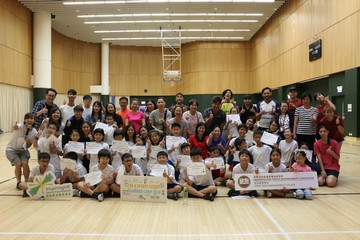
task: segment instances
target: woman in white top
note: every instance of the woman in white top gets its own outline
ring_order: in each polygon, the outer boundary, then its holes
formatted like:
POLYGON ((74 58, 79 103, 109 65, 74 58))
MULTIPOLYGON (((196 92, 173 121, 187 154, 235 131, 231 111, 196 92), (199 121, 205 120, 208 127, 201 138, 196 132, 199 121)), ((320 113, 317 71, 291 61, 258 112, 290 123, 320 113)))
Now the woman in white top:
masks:
POLYGON ((189 110, 183 113, 182 117, 186 120, 188 121, 188 125, 187 136, 188 137, 196 133, 195 132, 195 131, 197 124, 204 121, 203 117, 201 113, 197 111, 198 107, 199 104, 197 100, 193 99, 189 101, 189 110))

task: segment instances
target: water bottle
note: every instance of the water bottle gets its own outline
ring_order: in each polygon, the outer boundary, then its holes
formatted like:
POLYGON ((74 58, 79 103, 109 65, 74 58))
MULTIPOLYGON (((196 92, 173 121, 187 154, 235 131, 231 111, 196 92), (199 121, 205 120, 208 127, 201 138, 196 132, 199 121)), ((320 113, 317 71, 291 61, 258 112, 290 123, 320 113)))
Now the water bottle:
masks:
POLYGON ((188 205, 188 191, 187 187, 184 187, 183 190, 183 205, 188 205))

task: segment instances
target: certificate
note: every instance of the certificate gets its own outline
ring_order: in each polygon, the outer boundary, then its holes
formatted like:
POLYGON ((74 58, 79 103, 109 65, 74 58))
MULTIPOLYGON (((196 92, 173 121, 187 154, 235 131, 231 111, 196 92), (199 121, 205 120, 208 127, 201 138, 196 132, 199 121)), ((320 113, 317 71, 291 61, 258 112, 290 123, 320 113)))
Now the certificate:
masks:
POLYGON ((171 149, 172 147, 179 148, 180 146, 180 142, 181 138, 180 137, 170 136, 166 136, 166 144, 167 150, 171 149))
POLYGON ((79 142, 69 141, 67 145, 67 152, 73 152, 71 151, 78 153, 83 153, 84 151, 84 147, 85 143, 83 142, 79 142))
POLYGON ((91 186, 93 186, 101 182, 102 178, 102 172, 100 171, 97 171, 89 173, 85 175, 84 174, 85 182, 87 183, 91 186))
POLYGON ((195 175, 206 175, 206 167, 204 163, 200 162, 191 162, 187 167, 187 174, 190 175, 194 176, 195 175))
POLYGON ((283 172, 281 173, 271 173, 249 174, 235 174, 234 180, 235 182, 235 190, 268 190, 283 189, 284 187, 288 189, 311 188, 318 188, 318 181, 316 172, 283 172))
POLYGON ((103 150, 103 147, 101 143, 93 142, 86 142, 86 146, 87 154, 98 154, 98 153, 102 148, 103 150))
POLYGON ((240 124, 242 123, 240 119, 240 115, 238 114, 228 114, 227 116, 226 114, 226 119, 227 121, 231 120, 231 123, 235 123, 236 121, 239 125, 240 124))
POLYGON ((55 136, 53 135, 52 135, 46 139, 44 143, 45 147, 49 148, 50 144, 54 144, 56 147, 60 142, 61 140, 55 136))
POLYGON ((253 137, 253 131, 249 130, 245 135, 245 140, 248 142, 253 143, 254 142, 253 137))
POLYGON ((150 146, 151 148, 150 157, 154 159, 157 159, 157 153, 161 151, 164 151, 164 149, 159 146, 150 146))
POLYGON ((62 171, 66 168, 76 172, 77 170, 77 161, 72 159, 66 158, 61 158, 60 161, 60 167, 62 171))
POLYGON ((181 161, 179 165, 181 167, 185 167, 189 165, 191 162, 192 164, 191 157, 188 155, 180 155, 179 154, 178 159, 182 160, 181 161))
POLYGON ((241 151, 236 151, 233 156, 233 162, 240 162, 239 156, 239 152, 241 151))
POLYGON ((262 136, 261 138, 261 142, 265 143, 263 144, 267 144, 271 146, 272 146, 277 143, 279 136, 268 132, 264 131, 262 136))
POLYGON ((151 170, 149 174, 150 176, 163 177, 164 170, 167 174, 168 172, 168 170, 167 165, 159 164, 154 164, 151 166, 151 170))
POLYGON ((313 156, 313 152, 312 150, 300 149, 296 149, 295 152, 295 154, 300 151, 304 151, 306 155, 306 158, 312 163, 313 156))
POLYGON ((112 150, 117 152, 124 153, 129 153, 130 151, 129 147, 129 143, 126 141, 115 141, 115 139, 112 143, 112 150))
POLYGON ((110 127, 112 127, 106 124, 101 122, 97 122, 94 128, 94 130, 98 128, 100 128, 104 130, 104 133, 107 132, 108 128, 110 127))
POLYGON ((131 148, 130 146, 130 151, 134 159, 135 158, 146 158, 146 147, 144 146, 132 146, 131 148))
POLYGON ((224 159, 221 157, 217 157, 215 158, 208 158, 207 160, 211 162, 213 161, 216 166, 216 169, 224 168, 225 166, 224 159))

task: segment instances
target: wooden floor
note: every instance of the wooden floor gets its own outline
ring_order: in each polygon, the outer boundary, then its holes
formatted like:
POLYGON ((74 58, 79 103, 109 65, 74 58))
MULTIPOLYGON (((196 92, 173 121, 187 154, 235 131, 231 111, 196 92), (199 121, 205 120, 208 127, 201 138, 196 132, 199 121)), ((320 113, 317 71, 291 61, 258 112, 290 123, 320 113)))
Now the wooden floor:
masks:
MULTIPOLYGON (((219 195, 214 202, 205 201, 201 199, 189 199, 188 205, 183 205, 182 199, 177 201, 169 200, 165 203, 147 203, 125 202, 115 198, 108 198, 101 203, 91 199, 73 198, 69 200, 32 200, 20 197, 21 192, 15 189, 16 182, 14 178, 13 169, 5 156, 5 148, 10 136, 10 133, 0 134, 0 239, 132 239, 295 239, 360 239, 360 190, 358 186, 360 179, 360 141, 348 140, 343 145, 341 159, 341 173, 338 186, 333 189, 322 187, 314 192, 314 199, 310 201, 302 200, 259 197, 255 199, 233 199, 226 197, 227 188, 219 188, 219 195)), ((34 148, 32 150, 31 167, 36 165, 34 148)))

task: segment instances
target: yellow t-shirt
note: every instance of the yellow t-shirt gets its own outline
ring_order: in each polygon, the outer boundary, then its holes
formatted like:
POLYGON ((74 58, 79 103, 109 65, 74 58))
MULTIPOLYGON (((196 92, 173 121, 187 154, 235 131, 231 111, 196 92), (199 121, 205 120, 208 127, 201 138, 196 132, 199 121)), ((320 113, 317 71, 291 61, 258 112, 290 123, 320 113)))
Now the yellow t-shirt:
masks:
POLYGON ((231 107, 232 108, 235 106, 231 103, 228 103, 224 102, 223 104, 222 102, 221 108, 227 115, 230 114, 231 107))

